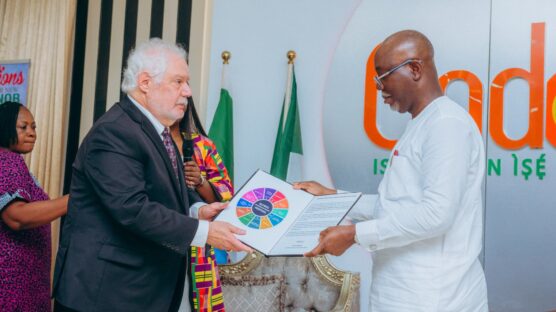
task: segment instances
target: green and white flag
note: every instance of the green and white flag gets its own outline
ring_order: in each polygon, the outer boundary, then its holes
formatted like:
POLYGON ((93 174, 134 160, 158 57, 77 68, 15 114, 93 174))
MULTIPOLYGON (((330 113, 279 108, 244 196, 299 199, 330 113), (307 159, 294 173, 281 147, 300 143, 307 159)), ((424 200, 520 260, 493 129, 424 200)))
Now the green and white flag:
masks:
POLYGON ((229 89, 227 78, 227 69, 228 65, 225 61, 222 68, 222 78, 219 102, 213 118, 209 132, 210 139, 214 142, 223 162, 227 169, 231 180, 233 181, 234 169, 233 136, 233 101, 229 89))
POLYGON ((271 168, 271 174, 278 178, 289 181, 299 181, 303 179, 302 170, 303 154, 299 112, 297 102, 297 89, 293 62, 288 65, 288 74, 286 91, 276 138, 271 168))

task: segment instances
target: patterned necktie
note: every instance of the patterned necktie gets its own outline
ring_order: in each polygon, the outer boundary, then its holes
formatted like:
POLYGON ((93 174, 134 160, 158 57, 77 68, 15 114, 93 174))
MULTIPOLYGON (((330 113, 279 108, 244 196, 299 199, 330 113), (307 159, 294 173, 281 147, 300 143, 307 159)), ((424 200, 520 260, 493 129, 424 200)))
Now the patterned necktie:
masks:
POLYGON ((162 131, 163 142, 166 149, 170 158, 174 172, 176 176, 177 179, 178 177, 178 170, 176 153, 171 136, 170 135, 168 128, 165 128, 163 132, 162 131))

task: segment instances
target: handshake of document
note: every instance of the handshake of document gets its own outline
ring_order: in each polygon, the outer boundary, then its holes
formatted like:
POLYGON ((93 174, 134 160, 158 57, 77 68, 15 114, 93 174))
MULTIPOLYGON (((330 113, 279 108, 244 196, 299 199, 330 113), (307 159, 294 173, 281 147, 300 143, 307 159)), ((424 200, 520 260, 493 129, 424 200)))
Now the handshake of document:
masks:
MULTIPOLYGON (((258 170, 233 197, 226 209, 222 208, 216 215, 215 220, 211 225, 215 234, 220 234, 217 239, 211 239, 208 243, 216 247, 223 246, 225 250, 252 251, 251 247, 268 256, 312 256, 327 252, 326 246, 321 246, 323 230, 329 231, 329 227, 346 229, 350 226, 337 226, 347 214, 360 197, 362 193, 345 193, 337 194, 335 190, 326 188, 315 182, 303 182, 291 184, 276 178, 263 171, 258 170), (234 240, 225 235, 221 235, 222 231, 239 235, 234 240)), ((332 250, 333 254, 337 251, 332 250)))

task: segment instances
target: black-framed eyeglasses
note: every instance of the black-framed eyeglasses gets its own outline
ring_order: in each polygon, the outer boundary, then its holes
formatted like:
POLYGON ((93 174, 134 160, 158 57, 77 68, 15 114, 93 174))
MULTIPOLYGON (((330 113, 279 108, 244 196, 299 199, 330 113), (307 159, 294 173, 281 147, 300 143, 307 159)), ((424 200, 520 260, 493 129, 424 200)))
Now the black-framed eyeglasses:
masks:
POLYGON ((394 72, 400 68, 408 64, 415 62, 422 63, 422 61, 418 59, 407 59, 400 64, 392 68, 381 75, 379 76, 374 76, 374 79, 378 90, 385 88, 381 80, 394 72))

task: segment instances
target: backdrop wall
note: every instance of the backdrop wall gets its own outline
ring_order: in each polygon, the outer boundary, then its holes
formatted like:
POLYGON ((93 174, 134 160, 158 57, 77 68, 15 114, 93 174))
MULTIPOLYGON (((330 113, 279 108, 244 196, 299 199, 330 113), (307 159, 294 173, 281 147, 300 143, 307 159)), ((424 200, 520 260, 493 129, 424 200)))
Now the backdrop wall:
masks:
MULTIPOLYGON (((417 29, 430 37, 436 49, 436 62, 449 96, 471 111, 477 122, 481 124, 488 155, 489 169, 485 184, 485 250, 482 256, 488 284, 491 311, 543 311, 556 308, 556 269, 550 262, 556 255, 556 227, 551 226, 556 217, 556 198, 553 194, 556 173, 553 169, 556 153, 556 120, 554 99, 556 94, 556 57, 554 31, 556 27, 555 2, 546 0, 524 2, 495 0, 448 1, 356 0, 301 1, 289 0, 257 2, 246 0, 214 0, 213 6, 207 117, 209 127, 218 100, 222 63, 220 55, 223 50, 231 51, 229 78, 234 101, 235 183, 240 186, 257 168, 269 170, 286 81, 287 64, 286 53, 289 49, 297 51, 296 68, 299 106, 305 158, 304 178, 317 180, 344 189, 374 193, 382 176, 381 171, 390 152, 389 142, 399 137, 409 117, 389 112, 371 86, 365 86, 365 77, 375 74, 367 69, 367 62, 374 47, 389 34, 407 28, 417 29), (376 112, 376 120, 370 118, 372 111, 376 112)), ((362 273, 361 306, 367 307, 372 258, 360 248, 351 248, 347 254, 332 260, 340 267, 362 273)))

